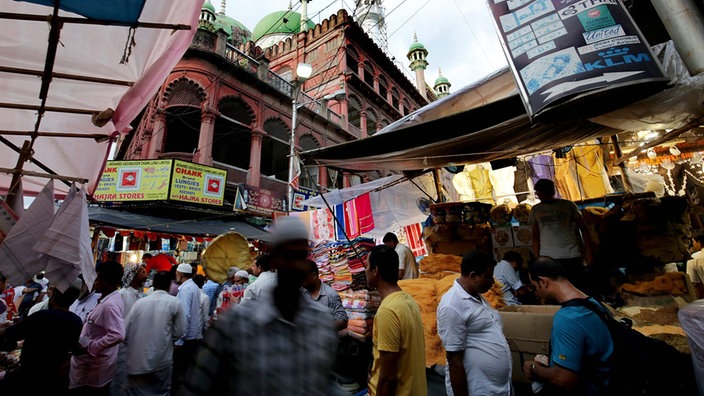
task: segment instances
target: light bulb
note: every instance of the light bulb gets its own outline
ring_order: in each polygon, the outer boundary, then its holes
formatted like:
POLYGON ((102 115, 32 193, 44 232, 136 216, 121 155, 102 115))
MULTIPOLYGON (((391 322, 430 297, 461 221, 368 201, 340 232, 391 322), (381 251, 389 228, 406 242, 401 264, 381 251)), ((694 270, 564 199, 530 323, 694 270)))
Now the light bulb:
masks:
POLYGON ((702 159, 702 155, 698 152, 694 152, 690 160, 690 163, 694 164, 698 164, 702 163, 703 157, 702 159))
POLYGON ((674 156, 678 156, 682 153, 681 152, 676 145, 672 145, 669 150, 672 155, 674 156))
POLYGON ((654 160, 657 156, 656 152, 652 149, 648 149, 647 154, 648 158, 652 160, 654 160))

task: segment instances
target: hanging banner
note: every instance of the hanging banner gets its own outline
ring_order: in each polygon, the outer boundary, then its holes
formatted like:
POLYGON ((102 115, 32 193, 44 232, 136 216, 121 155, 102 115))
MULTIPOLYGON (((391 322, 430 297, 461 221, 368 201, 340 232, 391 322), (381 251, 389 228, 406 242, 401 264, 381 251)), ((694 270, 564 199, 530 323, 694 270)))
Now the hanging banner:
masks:
POLYGON ((667 81, 658 61, 620 0, 487 0, 506 56, 518 85, 529 115, 532 117, 577 95, 609 88, 633 86, 632 90, 620 91, 618 95, 612 95, 606 100, 583 101, 592 107, 582 113, 599 114, 599 108, 617 108, 651 94, 664 87, 667 81))
POLYGON ((309 207, 301 203, 308 199, 319 195, 318 191, 302 187, 299 187, 293 190, 293 203, 291 209, 293 211, 307 211, 316 208, 309 207))
POLYGON ((227 171, 203 165, 177 160, 175 160, 173 168, 170 193, 170 200, 182 201, 213 205, 223 205, 227 171))
POLYGON ((274 192, 256 187, 243 184, 240 184, 238 188, 237 196, 233 211, 244 210, 257 214, 270 216, 275 212, 284 212, 284 201, 283 197, 277 197, 274 192))
POLYGON ((145 160, 143 161, 108 161, 94 194, 93 198, 101 202, 121 201, 119 202, 132 201, 163 200, 168 199, 169 183, 172 166, 172 160, 145 160))

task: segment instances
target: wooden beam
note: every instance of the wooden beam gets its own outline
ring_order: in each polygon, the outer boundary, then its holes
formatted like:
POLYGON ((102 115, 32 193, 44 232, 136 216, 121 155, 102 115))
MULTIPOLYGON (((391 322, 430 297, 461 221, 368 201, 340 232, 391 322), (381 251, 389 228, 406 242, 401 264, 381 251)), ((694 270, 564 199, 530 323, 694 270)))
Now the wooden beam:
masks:
MULTIPOLYGON (((78 133, 58 132, 37 132, 36 136, 43 137, 70 138, 91 138, 97 140, 107 140, 111 138, 111 135, 101 134, 82 134, 78 133)), ((29 131, 20 131, 0 130, 0 135, 13 136, 33 136, 35 132, 29 131)))
MULTIPOLYGON (((117 80, 69 74, 65 73, 58 73, 54 72, 51 77, 55 78, 79 81, 116 85, 133 86, 135 84, 131 81, 117 80)), ((26 69, 3 66, 0 66, 0 72, 4 72, 16 74, 39 76, 43 76, 43 70, 38 70, 26 69)))
POLYGON ((54 107, 48 106, 32 105, 12 103, 0 102, 0 107, 3 108, 38 111, 40 110, 52 112, 68 113, 83 114, 91 115, 97 113, 99 113, 103 110, 78 109, 72 108, 54 107))
POLYGON ((0 168, 0 173, 6 173, 16 175, 29 176, 46 178, 59 180, 66 181, 71 181, 86 184, 89 180, 85 178, 66 176, 59 175, 55 174, 50 174, 31 171, 14 169, 10 168, 0 168))
MULTIPOLYGON (((125 23, 107 20, 90 19, 86 18, 64 17, 59 16, 57 18, 60 23, 92 25, 117 26, 127 26, 141 28, 177 30, 190 30, 193 28, 189 25, 183 24, 172 24, 145 22, 137 22, 136 24, 132 25, 125 23)), ((0 12, 0 19, 9 19, 29 21, 48 22, 52 19, 52 15, 24 14, 20 13, 0 12)))

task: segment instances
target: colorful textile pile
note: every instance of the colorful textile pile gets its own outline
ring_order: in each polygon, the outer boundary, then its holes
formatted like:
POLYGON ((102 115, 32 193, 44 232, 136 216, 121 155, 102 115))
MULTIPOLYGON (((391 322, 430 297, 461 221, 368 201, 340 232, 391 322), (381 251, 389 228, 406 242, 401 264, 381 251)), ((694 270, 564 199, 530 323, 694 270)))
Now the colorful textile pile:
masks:
POLYGON ((381 298, 377 291, 359 290, 355 291, 347 290, 339 293, 344 307, 347 313, 349 318, 347 330, 348 335, 362 341, 371 336, 371 332, 374 316, 381 302, 381 298))

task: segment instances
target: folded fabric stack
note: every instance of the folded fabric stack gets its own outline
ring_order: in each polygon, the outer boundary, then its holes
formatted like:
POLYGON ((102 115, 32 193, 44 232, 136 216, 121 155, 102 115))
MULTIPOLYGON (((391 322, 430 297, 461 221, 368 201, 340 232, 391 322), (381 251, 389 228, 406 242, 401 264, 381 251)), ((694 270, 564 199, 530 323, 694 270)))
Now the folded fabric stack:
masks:
POLYGON ((312 248, 312 258, 316 263, 318 267, 319 271, 319 277, 321 281, 329 285, 332 285, 334 281, 334 269, 330 263, 328 251, 329 251, 328 242, 324 242, 316 245, 312 248))
POLYGON ((372 336, 373 319, 353 319, 348 321, 347 332, 350 336, 361 341, 363 341, 367 338, 372 336))
POLYGON ((367 283, 366 276, 365 272, 361 272, 355 273, 353 271, 352 276, 351 290, 361 290, 366 288, 367 287, 367 283))

